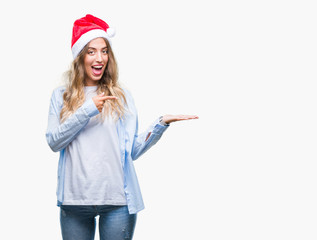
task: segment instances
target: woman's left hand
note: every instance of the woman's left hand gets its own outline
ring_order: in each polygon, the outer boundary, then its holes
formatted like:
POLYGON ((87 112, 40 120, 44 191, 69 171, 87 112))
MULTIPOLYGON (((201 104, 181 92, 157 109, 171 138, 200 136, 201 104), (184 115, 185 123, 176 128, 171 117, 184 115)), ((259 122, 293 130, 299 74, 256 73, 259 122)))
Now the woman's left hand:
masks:
POLYGON ((164 115, 162 119, 164 123, 165 122, 167 124, 178 121, 189 120, 194 119, 198 119, 198 116, 194 115, 164 115))

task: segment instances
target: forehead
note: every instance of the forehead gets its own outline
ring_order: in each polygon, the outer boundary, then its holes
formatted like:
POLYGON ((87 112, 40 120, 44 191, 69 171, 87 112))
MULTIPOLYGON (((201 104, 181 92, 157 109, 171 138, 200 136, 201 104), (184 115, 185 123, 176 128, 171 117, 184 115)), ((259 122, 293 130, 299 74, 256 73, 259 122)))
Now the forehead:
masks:
POLYGON ((97 38, 92 40, 88 43, 88 47, 95 48, 103 48, 107 47, 107 46, 106 42, 104 38, 97 38))

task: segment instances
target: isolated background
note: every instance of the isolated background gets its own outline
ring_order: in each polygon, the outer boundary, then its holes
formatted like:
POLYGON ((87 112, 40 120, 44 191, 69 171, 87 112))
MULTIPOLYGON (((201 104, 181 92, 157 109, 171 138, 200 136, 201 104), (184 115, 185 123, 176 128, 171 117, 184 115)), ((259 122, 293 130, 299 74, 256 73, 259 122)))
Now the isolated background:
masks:
POLYGON ((1 112, 1 172, 0 176, 2 228, 0 234, 0 239, 60 239, 59 216, 55 195, 58 154, 51 152, 46 143, 45 134, 49 101, 53 89, 61 84, 62 74, 67 70, 72 59, 70 48, 72 25, 74 20, 90 13, 105 20, 118 31, 113 41, 113 47, 119 64, 120 80, 133 94, 139 113, 140 131, 144 129, 159 116, 168 113, 197 114, 201 119, 172 124, 159 143, 135 163, 145 202, 147 208, 139 214, 135 235, 135 240, 191 239, 233 240, 237 239, 250 240, 317 239, 316 148, 317 141, 316 116, 316 22, 317 18, 315 1, 286 1, 279 0, 253 1, 249 0, 195 1, 73 1, 13 1, 0 5, 1 39, 1 92, 0 96, 1 112))

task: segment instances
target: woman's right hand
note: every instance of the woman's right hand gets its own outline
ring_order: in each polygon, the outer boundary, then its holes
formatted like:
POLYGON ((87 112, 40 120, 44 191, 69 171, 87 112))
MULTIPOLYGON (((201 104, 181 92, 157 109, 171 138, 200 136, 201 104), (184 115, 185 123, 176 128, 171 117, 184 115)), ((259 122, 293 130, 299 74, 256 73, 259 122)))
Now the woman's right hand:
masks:
POLYGON ((104 93, 102 93, 98 95, 92 98, 92 99, 96 106, 100 113, 101 111, 102 113, 102 110, 104 106, 105 101, 108 100, 114 100, 118 98, 114 96, 104 96, 104 93))

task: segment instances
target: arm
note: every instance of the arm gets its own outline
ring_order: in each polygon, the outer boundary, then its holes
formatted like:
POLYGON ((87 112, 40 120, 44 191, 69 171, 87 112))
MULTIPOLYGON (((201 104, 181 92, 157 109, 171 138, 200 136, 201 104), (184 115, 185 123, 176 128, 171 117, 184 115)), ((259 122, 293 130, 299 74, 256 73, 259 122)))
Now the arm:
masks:
POLYGON ((159 123, 159 119, 157 119, 146 131, 139 135, 138 136, 137 131, 138 127, 136 125, 136 133, 134 137, 134 139, 132 151, 132 159, 135 160, 138 158, 154 145, 156 144, 161 137, 163 133, 167 130, 168 126, 169 125, 165 126, 159 123))
POLYGON ((62 95, 63 94, 61 89, 56 89, 53 93, 51 99, 49 111, 48 121, 48 125, 46 133, 46 138, 49 145, 54 152, 60 151, 66 147, 79 133, 87 124, 90 118, 98 114, 99 112, 93 100, 91 99, 88 100, 72 115, 61 124, 60 121, 60 112, 62 108, 62 104, 63 100, 62 95))
MULTIPOLYGON (((198 119, 198 116, 194 115, 164 115, 163 117, 158 119, 143 133, 139 135, 135 135, 133 148, 132 155, 132 159, 135 160, 148 150, 150 148, 158 142, 164 132, 169 126, 169 124, 173 122, 194 119, 198 119)), ((137 134, 137 125, 136 127, 136 132, 137 134)))
POLYGON ((138 134, 138 120, 137 111, 135 106, 134 101, 130 93, 126 90, 126 96, 128 107, 130 114, 126 115, 125 126, 126 130, 128 131, 129 139, 133 140, 131 152, 131 156, 134 161, 138 158, 154 145, 155 145, 169 126, 170 123, 178 121, 194 119, 198 119, 198 117, 193 115, 164 115, 161 120, 159 117, 144 133, 138 134))
POLYGON ((126 148, 127 154, 130 154, 132 159, 135 160, 143 154, 150 148, 159 140, 163 133, 169 126, 164 126, 160 124, 158 119, 150 126, 149 126, 147 130, 142 133, 138 134, 138 117, 137 110, 135 106, 133 98, 129 91, 125 89, 125 96, 127 103, 126 107, 127 109, 123 122, 123 126, 125 130, 125 134, 126 148))

